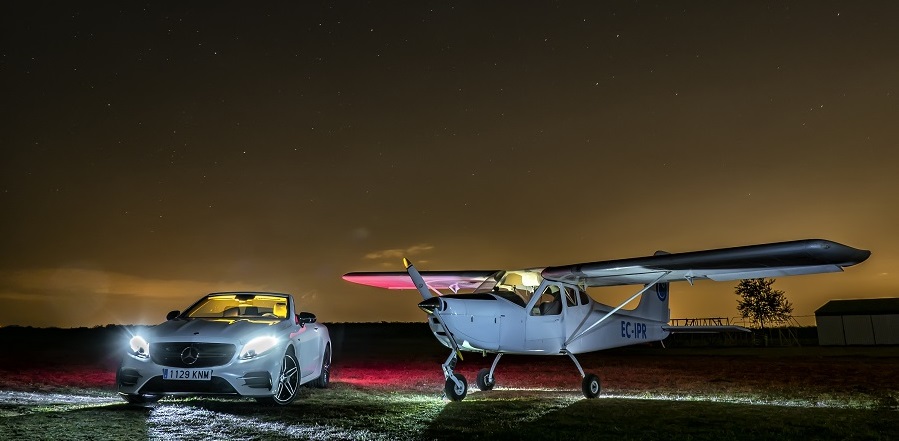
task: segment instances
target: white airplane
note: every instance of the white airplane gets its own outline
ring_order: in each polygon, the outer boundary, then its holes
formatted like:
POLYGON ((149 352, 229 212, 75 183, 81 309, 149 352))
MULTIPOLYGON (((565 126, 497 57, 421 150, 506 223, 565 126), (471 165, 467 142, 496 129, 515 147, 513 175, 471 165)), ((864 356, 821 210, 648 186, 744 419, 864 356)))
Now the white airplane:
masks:
POLYGON ((582 376, 582 390, 585 397, 594 398, 600 394, 600 381, 597 375, 584 372, 574 354, 663 340, 672 332, 713 332, 748 329, 736 326, 669 326, 669 282, 704 280, 723 281, 832 272, 860 263, 870 257, 870 251, 857 249, 826 240, 812 239, 672 254, 660 251, 653 256, 520 270, 454 271, 419 271, 405 258, 406 272, 350 272, 342 277, 349 282, 388 289, 417 289, 424 300, 417 305, 427 313, 430 328, 439 342, 452 350, 443 365, 446 397, 454 401, 463 400, 469 387, 463 375, 452 372, 463 351, 497 354, 491 367, 478 371, 476 382, 480 390, 491 390, 495 384, 494 372, 502 354, 568 355, 582 376), (615 285, 643 285, 639 290, 619 305, 611 306, 596 302, 585 292, 586 288, 615 285), (642 297, 634 309, 623 308, 638 297, 642 297))

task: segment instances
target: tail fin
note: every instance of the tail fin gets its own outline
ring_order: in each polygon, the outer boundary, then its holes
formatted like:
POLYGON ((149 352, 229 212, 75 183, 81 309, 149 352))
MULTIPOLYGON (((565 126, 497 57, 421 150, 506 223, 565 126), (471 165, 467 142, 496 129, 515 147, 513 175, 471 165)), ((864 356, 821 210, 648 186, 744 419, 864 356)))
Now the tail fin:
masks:
MULTIPOLYGON (((660 321, 666 323, 670 320, 669 299, 669 283, 658 283, 642 294, 640 301, 634 312, 637 315, 643 318, 660 321)), ((655 256, 670 254, 668 252, 659 250, 654 253, 655 256)))
POLYGON ((634 311, 634 315, 647 319, 666 323, 670 320, 669 299, 669 283, 659 283, 650 288, 642 294, 640 301, 634 311))

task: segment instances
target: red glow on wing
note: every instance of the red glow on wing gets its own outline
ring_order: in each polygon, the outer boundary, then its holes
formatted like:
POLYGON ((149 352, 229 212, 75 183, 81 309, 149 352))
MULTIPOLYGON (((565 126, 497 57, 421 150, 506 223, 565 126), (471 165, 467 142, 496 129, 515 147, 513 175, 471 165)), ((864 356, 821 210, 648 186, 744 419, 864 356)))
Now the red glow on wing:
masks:
POLYGON ((410 278, 407 274, 355 274, 351 273, 343 276, 344 280, 354 283, 381 288, 390 289, 416 289, 410 278))
MULTIPOLYGON (((422 277, 430 288, 441 290, 450 289, 456 290, 463 289, 475 289, 489 277, 493 275, 496 271, 427 271, 421 272, 422 277)), ((356 272, 346 274, 341 277, 349 282, 386 289, 416 289, 409 275, 404 272, 356 272)))

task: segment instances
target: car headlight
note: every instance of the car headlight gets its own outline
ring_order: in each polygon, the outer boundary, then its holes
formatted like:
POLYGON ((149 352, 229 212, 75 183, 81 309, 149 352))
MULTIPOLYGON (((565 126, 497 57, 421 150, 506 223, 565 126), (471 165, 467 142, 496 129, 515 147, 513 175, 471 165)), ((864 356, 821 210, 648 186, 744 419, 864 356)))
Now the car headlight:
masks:
POLYGON ((278 341, 277 337, 267 336, 261 336, 251 340, 246 344, 244 346, 240 352, 239 358, 243 360, 250 359, 264 355, 271 350, 277 345, 278 341))
POLYGON ((132 337, 129 343, 130 349, 130 354, 135 357, 140 358, 149 358, 149 345, 147 341, 139 335, 134 335, 136 336, 132 337))

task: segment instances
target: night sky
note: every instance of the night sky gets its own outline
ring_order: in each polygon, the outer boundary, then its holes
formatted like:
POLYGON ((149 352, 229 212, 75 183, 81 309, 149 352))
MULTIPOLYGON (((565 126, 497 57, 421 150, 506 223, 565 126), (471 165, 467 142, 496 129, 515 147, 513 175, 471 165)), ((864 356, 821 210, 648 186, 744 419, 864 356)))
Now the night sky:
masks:
MULTIPOLYGON (((831 298, 899 296, 899 34, 897 2, 413 2, 259 3, 253 2, 5 2, 0 9, 0 73, 3 83, 0 181, 0 324, 66 327, 161 322, 168 310, 184 308, 206 292, 245 289, 290 292, 322 321, 422 321, 415 291, 393 292, 346 283, 339 277, 348 271, 403 270, 401 258, 407 255, 422 270, 522 268, 651 255, 657 249, 677 252, 819 237, 874 252, 868 261, 843 273, 782 278, 773 287, 785 290, 798 315, 808 315, 831 298)), ((736 316, 735 282, 672 285, 672 317, 736 316)))

